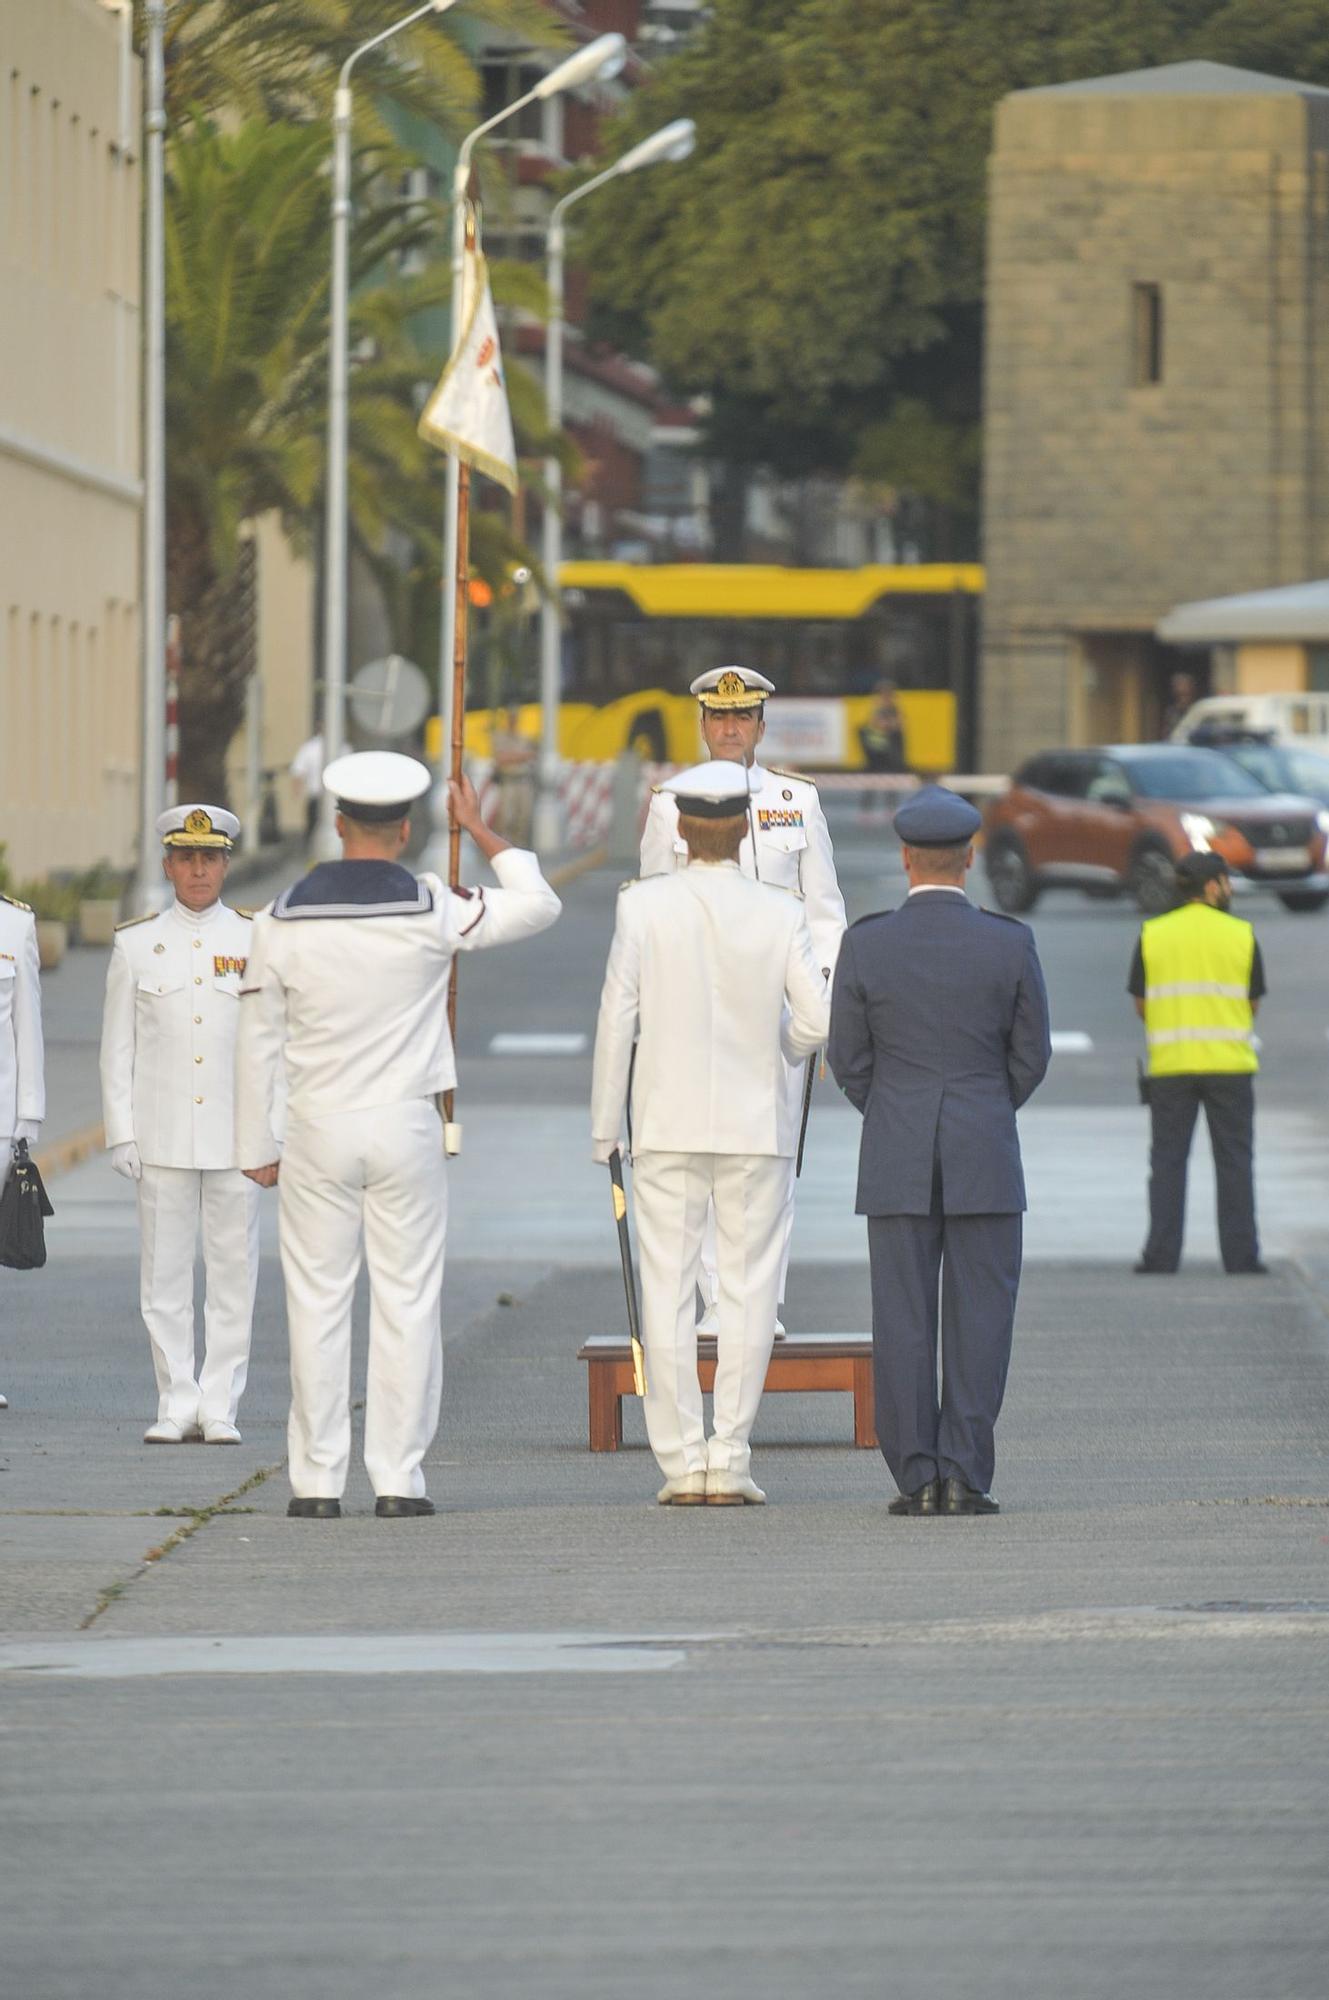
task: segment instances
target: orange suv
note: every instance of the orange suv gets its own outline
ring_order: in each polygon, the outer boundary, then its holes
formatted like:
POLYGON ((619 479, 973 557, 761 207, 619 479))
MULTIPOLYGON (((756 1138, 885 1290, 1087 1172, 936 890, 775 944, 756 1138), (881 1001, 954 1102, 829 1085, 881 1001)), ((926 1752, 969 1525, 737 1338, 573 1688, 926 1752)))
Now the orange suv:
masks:
POLYGON ((1007 913, 1028 912, 1044 889, 1067 885, 1101 897, 1128 891, 1144 915, 1160 914, 1174 904, 1174 863, 1190 850, 1220 852, 1236 877, 1274 888, 1288 910, 1308 913, 1329 903, 1329 875, 1325 871, 1329 814, 1314 798, 1272 792, 1232 759, 1216 750, 1162 743, 1045 752, 1029 760, 985 816, 985 866, 996 902, 1007 913))

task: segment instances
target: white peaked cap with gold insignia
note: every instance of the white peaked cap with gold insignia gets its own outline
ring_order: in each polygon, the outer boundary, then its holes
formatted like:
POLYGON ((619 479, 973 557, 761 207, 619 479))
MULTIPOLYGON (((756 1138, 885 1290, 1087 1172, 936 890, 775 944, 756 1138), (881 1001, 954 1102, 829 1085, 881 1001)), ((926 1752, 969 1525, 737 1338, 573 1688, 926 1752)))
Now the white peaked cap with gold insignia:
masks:
POLYGON ((240 831, 240 820, 227 809, 195 803, 170 807, 158 816, 155 823, 156 831, 166 848, 216 849, 229 852, 240 831))
POLYGON ((413 801, 430 789, 433 774, 420 760, 394 751, 365 751, 345 754, 325 767, 321 780, 325 790, 333 794, 342 813, 366 823, 388 823, 405 818, 413 801))
POLYGON ((712 670, 697 677, 690 685, 690 691, 706 709, 724 710, 756 707, 776 691, 773 682, 754 670, 732 665, 712 670))
POLYGON ((737 817, 747 811, 752 788, 751 775, 746 766, 726 760, 715 760, 679 771, 659 788, 676 796, 679 812, 693 817, 722 819, 737 817))

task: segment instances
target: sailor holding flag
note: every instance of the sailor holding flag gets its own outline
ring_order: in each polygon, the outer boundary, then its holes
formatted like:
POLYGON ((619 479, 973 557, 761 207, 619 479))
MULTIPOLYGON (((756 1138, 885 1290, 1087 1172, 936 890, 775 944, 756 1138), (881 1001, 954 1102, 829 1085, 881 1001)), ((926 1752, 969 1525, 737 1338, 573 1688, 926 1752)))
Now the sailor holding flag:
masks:
POLYGON ((349 1469, 351 1314, 363 1232, 371 1295, 364 1451, 379 1517, 431 1515, 421 1463, 437 1427, 442 1375, 440 1304, 446 1232, 446 1177, 438 1096, 456 1083, 446 996, 455 955, 533 936, 555 922, 561 906, 533 854, 513 848, 485 824, 470 780, 451 783, 449 809, 498 876, 499 888, 450 888, 432 874, 415 875, 401 864, 413 803, 430 787, 430 771, 413 758, 387 751, 345 755, 328 766, 322 781, 335 798, 344 858, 317 866, 257 917, 243 984, 237 1067, 237 1142, 241 1168, 261 1186, 280 1186, 280 1248, 287 1295, 292 1391, 288 1436, 292 1516, 336 1517, 349 1469), (289 1094, 284 1147, 272 1132, 272 1106, 283 1057, 289 1094))

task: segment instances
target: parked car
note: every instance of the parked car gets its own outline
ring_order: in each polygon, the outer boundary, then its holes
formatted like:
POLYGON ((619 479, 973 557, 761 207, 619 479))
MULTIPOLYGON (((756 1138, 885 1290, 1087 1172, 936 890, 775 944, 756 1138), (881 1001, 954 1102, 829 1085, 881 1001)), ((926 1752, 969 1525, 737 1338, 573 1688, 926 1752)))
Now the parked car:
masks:
POLYGON ((1238 694, 1207 696, 1192 704, 1171 732, 1171 741, 1179 743, 1202 742, 1206 734, 1214 729, 1261 734, 1283 743, 1294 743, 1322 754, 1329 754, 1329 693, 1301 692, 1280 694, 1238 694))
POLYGON ((1310 796, 1270 792, 1257 778, 1220 751, 1164 743, 1053 751, 1035 756, 1018 771, 1008 792, 989 806, 985 819, 985 865, 994 896, 1001 910, 1026 912, 1048 887, 1071 886, 1100 897, 1130 892, 1143 915, 1159 915, 1175 903, 1174 863, 1190 850, 1221 853, 1235 875, 1274 889, 1287 909, 1307 913, 1329 903, 1326 845, 1329 812, 1310 796))
POLYGON ((1284 743, 1276 743, 1261 735, 1229 736, 1216 732, 1207 744, 1233 760, 1272 792, 1304 795, 1316 799, 1321 806, 1329 808, 1329 756, 1284 743))

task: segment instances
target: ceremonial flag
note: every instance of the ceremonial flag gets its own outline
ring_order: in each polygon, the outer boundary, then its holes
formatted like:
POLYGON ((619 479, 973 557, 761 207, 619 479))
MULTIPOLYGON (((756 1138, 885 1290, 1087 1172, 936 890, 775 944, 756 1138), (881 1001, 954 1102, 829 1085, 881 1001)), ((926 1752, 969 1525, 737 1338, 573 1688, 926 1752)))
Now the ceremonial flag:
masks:
POLYGON ((468 248, 464 265, 462 337, 425 407, 418 426, 421 437, 456 456, 515 494, 518 483, 515 448, 498 335, 485 261, 480 252, 468 248))

